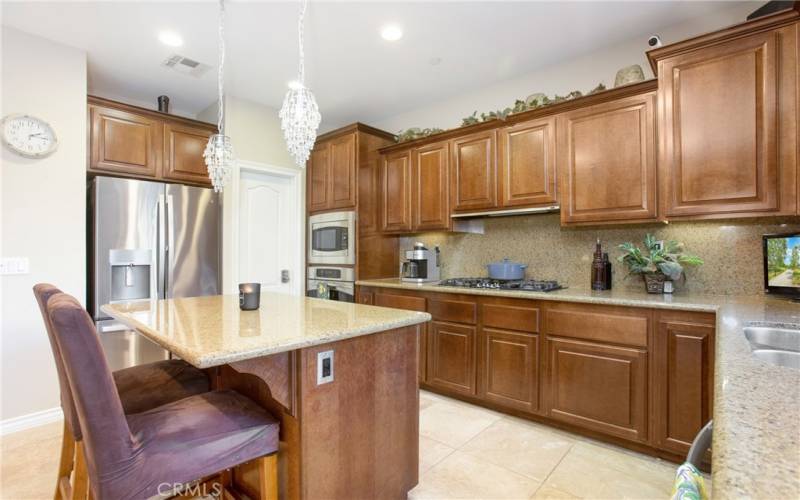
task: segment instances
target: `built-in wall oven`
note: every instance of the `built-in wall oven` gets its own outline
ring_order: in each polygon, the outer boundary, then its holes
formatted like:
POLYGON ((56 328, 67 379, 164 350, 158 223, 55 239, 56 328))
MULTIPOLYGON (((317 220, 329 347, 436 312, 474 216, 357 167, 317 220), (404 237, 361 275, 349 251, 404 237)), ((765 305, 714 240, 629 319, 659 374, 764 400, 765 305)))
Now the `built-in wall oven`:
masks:
POLYGON ((324 264, 355 265, 355 228, 356 218, 354 210, 344 212, 335 212, 313 215, 309 217, 308 254, 308 263, 313 264, 324 264))
POLYGON ((309 266, 307 273, 308 274, 306 295, 309 297, 324 298, 331 300, 347 302, 355 302, 355 293, 354 272, 353 268, 346 267, 324 266, 309 266))

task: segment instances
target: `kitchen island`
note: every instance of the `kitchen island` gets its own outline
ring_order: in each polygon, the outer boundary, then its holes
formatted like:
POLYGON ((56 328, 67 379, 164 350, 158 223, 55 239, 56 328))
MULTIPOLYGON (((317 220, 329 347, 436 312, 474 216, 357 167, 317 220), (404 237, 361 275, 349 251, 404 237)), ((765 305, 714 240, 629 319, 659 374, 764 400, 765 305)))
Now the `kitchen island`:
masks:
MULTIPOLYGON (((429 314, 270 293, 263 293, 259 311, 240 311, 237 295, 214 296, 121 303, 105 305, 103 311, 189 363, 208 372, 215 389, 236 389, 269 409, 281 421, 281 444, 279 454, 279 478, 281 498, 299 499, 374 498, 403 498, 418 482, 418 420, 419 404, 417 370, 419 326, 431 319, 429 314)), ((231 480, 245 493, 258 490, 256 477, 246 464, 231 472, 231 480)))
MULTIPOLYGON (((712 479, 715 498, 799 498, 800 490, 800 370, 769 364, 754 357, 743 330, 749 326, 764 325, 800 329, 800 305, 785 298, 761 295, 720 296, 691 293, 653 294, 625 289, 604 291, 570 288, 546 293, 448 287, 430 283, 419 285, 394 279, 357 281, 359 301, 383 304, 399 297, 433 313, 433 321, 427 333, 429 350, 428 371, 422 378, 425 388, 504 411, 551 424, 570 423, 574 432, 601 431, 596 437, 609 439, 618 444, 681 462, 698 428, 713 416, 712 479), (587 381, 574 377, 576 363, 561 345, 566 344, 587 363, 593 353, 584 346, 602 346, 604 357, 619 347, 636 348, 651 377, 639 394, 651 404, 638 407, 625 398, 638 386, 619 384, 619 390, 612 390, 609 377, 599 386, 586 391, 587 381), (447 325, 470 322, 479 326, 449 330, 476 338, 479 363, 469 375, 480 383, 458 394, 435 378, 437 366, 448 359, 435 351, 438 333, 437 320, 454 310, 463 311, 447 316, 447 325), (502 370, 492 368, 491 346, 495 338, 525 346, 522 339, 533 344, 527 379, 533 380, 528 407, 520 407, 521 393, 510 391, 520 385, 521 377, 515 379, 516 386, 499 386, 496 381, 502 370), (614 419, 615 413, 598 411, 598 395, 617 399, 617 407, 630 408, 633 416, 637 408, 649 408, 651 426, 643 421, 641 433, 626 436, 616 430, 634 428, 637 420, 614 419), (509 326, 509 318, 527 310, 526 327, 509 326), (630 335, 636 332, 634 320, 640 323, 648 339, 637 343, 630 335), (588 396, 582 401, 569 401, 573 392, 588 396), (515 332, 498 335, 497 326, 515 332), (504 317, 498 322, 497 307, 503 307, 504 317), (464 320, 462 312, 469 309, 471 317, 464 320), (473 304, 481 306, 474 311, 466 306, 473 304), (575 419, 590 413, 591 419, 575 419), (536 356, 542 359, 537 371, 536 356), (495 313, 488 325, 489 312, 495 313), (572 372, 556 371, 568 367, 572 372), (572 322, 564 322, 567 313, 572 322)), ((605 376, 615 372, 599 373, 606 365, 595 361, 592 375, 605 376)), ((635 381, 637 371, 633 369, 621 373, 635 381)), ((505 361, 504 370, 514 366, 505 361)))

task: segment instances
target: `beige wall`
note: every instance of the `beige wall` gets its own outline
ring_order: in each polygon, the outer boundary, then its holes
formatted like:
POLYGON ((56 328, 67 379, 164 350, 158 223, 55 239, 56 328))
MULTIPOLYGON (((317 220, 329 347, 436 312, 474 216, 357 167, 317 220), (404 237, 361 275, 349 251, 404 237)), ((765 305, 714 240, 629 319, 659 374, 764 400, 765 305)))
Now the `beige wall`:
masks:
POLYGON ((576 288, 589 288, 591 262, 596 238, 600 238, 604 249, 612 261, 613 287, 642 290, 641 278, 626 279, 627 270, 615 260, 621 253, 616 246, 629 240, 641 246, 647 232, 659 238, 684 242, 687 252, 697 254, 706 261, 703 266, 689 271, 687 282, 678 284, 677 289, 710 294, 758 294, 763 292, 761 234, 800 231, 798 218, 689 222, 610 227, 561 228, 558 213, 484 219, 485 234, 443 233, 427 233, 401 239, 401 249, 411 248, 415 241, 423 241, 429 248, 440 244, 444 277, 486 276, 485 264, 506 258, 529 265, 527 272, 529 278, 555 280, 576 288))
MULTIPOLYGON (((231 138, 237 159, 262 163, 270 165, 292 167, 294 163, 286 148, 278 116, 278 110, 252 101, 232 96, 226 96, 225 120, 226 134, 231 138)), ((213 123, 217 123, 217 104, 213 103, 196 117, 201 120, 213 123)))
MULTIPOLYGON (((236 159, 242 161, 253 162, 280 167, 297 168, 287 150, 276 109, 233 96, 226 96, 225 123, 225 133, 231 138, 236 159)), ((232 200, 223 194, 223 217, 222 284, 228 283, 227 276, 236 275, 232 266, 237 260, 228 257, 233 250, 233 227, 236 222, 232 200)), ((198 119, 213 123, 217 123, 217 103, 214 103, 197 115, 198 119)), ((303 212, 305 208, 304 189, 302 198, 298 201, 303 212)), ((235 293, 235 290, 222 288, 224 293, 235 293)), ((305 185, 304 171, 300 181, 305 185)))
POLYGON ((42 320, 32 292, 34 283, 50 282, 84 302, 86 273, 85 231, 86 105, 86 56, 84 52, 9 28, 2 27, 2 116, 12 113, 28 113, 48 121, 54 128, 60 143, 57 151, 48 158, 36 160, 25 159, 3 148, 2 153, 0 251, 4 257, 21 256, 30 258, 30 275, 2 276, 2 358, 2 406, 0 416, 3 420, 57 407, 60 401, 55 366, 42 320))
MULTIPOLYGON (((447 99, 443 99, 433 104, 413 108, 406 112, 374 121, 369 124, 393 132, 412 127, 437 127, 446 129, 459 126, 462 119, 477 110, 478 114, 512 106, 516 99, 522 99, 533 93, 542 92, 550 96, 557 94, 563 95, 574 90, 589 91, 602 82, 608 87, 613 87, 615 75, 618 69, 633 64, 641 64, 647 78, 653 77, 645 53, 648 48, 645 36, 635 36, 627 42, 599 50, 587 47, 585 56, 560 63, 520 77, 447 99)), ((759 1, 740 4, 719 10, 716 16, 701 17, 658 31, 664 43, 668 44, 744 21, 748 14, 765 2, 759 1)), ((636 32, 636 26, 630 30, 636 32)))

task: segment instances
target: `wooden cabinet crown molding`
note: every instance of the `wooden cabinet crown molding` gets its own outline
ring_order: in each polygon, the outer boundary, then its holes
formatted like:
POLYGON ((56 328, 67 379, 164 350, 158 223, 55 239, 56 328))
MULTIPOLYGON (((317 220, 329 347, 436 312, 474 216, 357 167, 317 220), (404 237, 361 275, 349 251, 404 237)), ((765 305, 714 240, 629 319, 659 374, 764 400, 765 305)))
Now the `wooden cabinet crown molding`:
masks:
POLYGON ((350 133, 360 132, 376 136, 395 143, 397 137, 393 134, 377 128, 358 122, 354 123, 319 135, 316 140, 317 143, 327 141, 350 133))
POLYGON ((658 77, 661 70, 659 61, 681 54, 720 43, 725 43, 743 37, 762 32, 770 31, 780 27, 800 20, 800 2, 795 2, 793 7, 776 13, 715 31, 651 50, 647 52, 648 59, 655 76, 658 77))
POLYGON ((180 124, 191 127, 203 128, 216 133, 217 129, 215 124, 171 114, 115 101, 97 96, 87 95, 87 104, 94 105, 106 108, 111 108, 129 112, 137 115, 149 117, 158 120, 180 124))
POLYGON ((381 154, 411 149, 425 145, 446 140, 453 140, 476 133, 507 126, 565 112, 571 110, 620 99, 629 96, 657 90, 658 82, 655 78, 645 81, 622 86, 602 91, 527 111, 510 115, 505 120, 495 119, 471 125, 451 129, 422 138, 389 145, 379 150, 381 154))

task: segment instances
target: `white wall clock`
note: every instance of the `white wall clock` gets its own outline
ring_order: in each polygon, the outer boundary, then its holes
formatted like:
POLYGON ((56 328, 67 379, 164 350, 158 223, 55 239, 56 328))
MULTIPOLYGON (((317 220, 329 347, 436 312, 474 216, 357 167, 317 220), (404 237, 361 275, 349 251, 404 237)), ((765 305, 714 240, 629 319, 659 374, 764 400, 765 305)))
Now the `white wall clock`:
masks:
POLYGON ((43 158, 53 153, 58 148, 58 141, 53 127, 45 121, 39 118, 23 114, 13 114, 4 117, 0 123, 2 130, 2 141, 4 145, 17 154, 29 158, 43 158))

